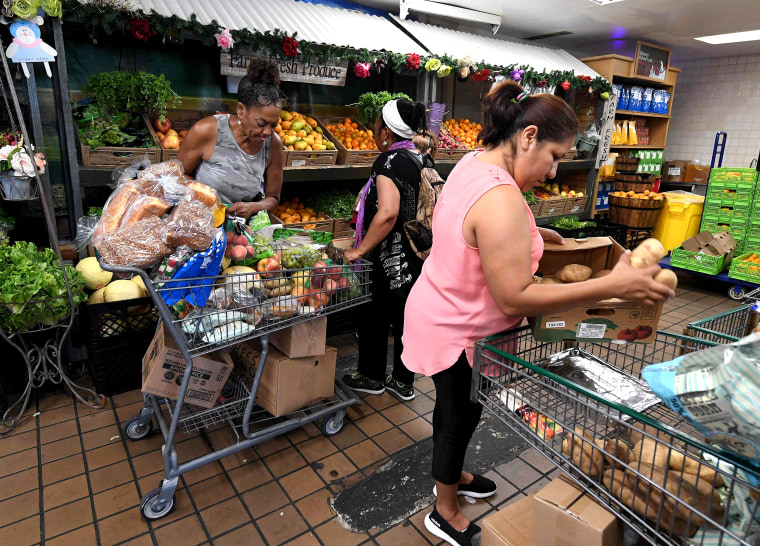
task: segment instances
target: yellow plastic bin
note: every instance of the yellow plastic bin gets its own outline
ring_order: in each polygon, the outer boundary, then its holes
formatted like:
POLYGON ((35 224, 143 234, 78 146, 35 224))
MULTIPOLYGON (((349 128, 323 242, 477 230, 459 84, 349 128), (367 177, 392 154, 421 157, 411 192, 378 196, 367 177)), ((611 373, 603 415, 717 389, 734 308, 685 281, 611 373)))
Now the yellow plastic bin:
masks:
POLYGON ((692 237, 698 233, 704 206, 704 197, 689 193, 665 192, 667 200, 661 212, 653 232, 654 237, 660 241, 668 253, 679 246, 683 241, 692 237))

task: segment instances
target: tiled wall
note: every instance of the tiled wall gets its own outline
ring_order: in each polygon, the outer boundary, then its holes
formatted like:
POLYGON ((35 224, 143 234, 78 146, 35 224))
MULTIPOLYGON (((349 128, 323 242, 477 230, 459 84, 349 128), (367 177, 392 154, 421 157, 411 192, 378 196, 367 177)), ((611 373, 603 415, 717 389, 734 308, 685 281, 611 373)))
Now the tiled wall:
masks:
POLYGON ((674 103, 667 141, 666 159, 698 160, 709 165, 711 159, 716 132, 725 130, 729 135, 722 166, 748 167, 751 161, 757 158, 760 151, 760 55, 686 61, 676 64, 682 70, 677 79, 674 103))

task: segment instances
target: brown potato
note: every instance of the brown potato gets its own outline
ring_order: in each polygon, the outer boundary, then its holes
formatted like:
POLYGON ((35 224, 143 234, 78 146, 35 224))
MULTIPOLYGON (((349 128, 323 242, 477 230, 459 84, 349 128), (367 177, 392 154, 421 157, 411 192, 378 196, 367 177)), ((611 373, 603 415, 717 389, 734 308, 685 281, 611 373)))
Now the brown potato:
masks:
POLYGON ((563 452, 567 455, 571 455, 573 462, 582 472, 592 478, 597 479, 599 478, 603 469, 604 463, 601 450, 594 443, 592 437, 576 426, 575 431, 577 435, 568 435, 563 441, 563 452))
POLYGON ((592 273, 591 268, 583 265, 575 264, 571 264, 562 268, 555 276, 556 278, 565 283, 572 283, 585 281, 591 277, 592 273))
POLYGON ((676 274, 672 270, 668 269, 662 269, 654 278, 655 281, 665 285, 674 290, 677 288, 678 280, 676 274))
POLYGON ((549 285, 550 284, 563 284, 563 282, 557 279, 553 276, 549 275, 549 276, 540 277, 539 284, 549 285))
POLYGON ((635 460, 659 468, 668 468, 675 471, 697 476, 715 487, 720 487, 724 485, 724 480, 715 470, 690 457, 686 457, 678 451, 648 438, 644 438, 634 446, 634 452, 635 460))
POLYGON ((601 278, 606 276, 610 274, 612 271, 607 269, 602 269, 592 274, 592 278, 601 278))
POLYGON ((631 258, 631 263, 634 268, 644 268, 658 264, 661 259, 667 254, 661 242, 653 238, 645 240, 632 251, 631 258))

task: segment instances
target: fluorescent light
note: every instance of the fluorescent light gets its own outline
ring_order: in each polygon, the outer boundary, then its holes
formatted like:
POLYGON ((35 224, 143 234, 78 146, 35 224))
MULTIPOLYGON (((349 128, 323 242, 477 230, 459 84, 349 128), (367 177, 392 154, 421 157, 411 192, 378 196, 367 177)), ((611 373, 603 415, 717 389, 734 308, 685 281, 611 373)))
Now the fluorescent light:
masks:
POLYGON ((403 19, 407 18, 410 11, 412 11, 472 22, 482 23, 491 25, 493 34, 496 34, 502 22, 502 17, 501 13, 490 12, 475 10, 445 3, 428 0, 400 0, 400 18, 403 19))
POLYGON ((604 5, 624 1, 622 0, 589 0, 592 2, 599 5, 604 5))
POLYGON ((760 40, 760 30, 755 30, 753 31, 748 31, 700 37, 694 39, 715 45, 722 44, 760 40))

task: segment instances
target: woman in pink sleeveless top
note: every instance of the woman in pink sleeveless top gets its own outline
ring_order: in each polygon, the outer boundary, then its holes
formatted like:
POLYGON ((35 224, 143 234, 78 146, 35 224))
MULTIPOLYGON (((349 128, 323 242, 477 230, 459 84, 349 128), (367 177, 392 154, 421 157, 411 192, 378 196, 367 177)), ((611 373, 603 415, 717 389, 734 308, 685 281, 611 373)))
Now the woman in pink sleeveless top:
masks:
POLYGON ((457 506, 456 495, 484 498, 496 493, 495 482, 463 471, 464 454, 482 413, 480 404, 469 401, 474 343, 479 339, 519 326, 524 317, 567 309, 611 297, 654 302, 674 296, 670 289, 652 280, 660 268, 632 269, 629 255, 625 254, 609 276, 568 286, 532 284, 543 250, 543 239, 560 240, 556 232, 538 227, 520 192, 530 190, 556 174, 558 162, 572 146, 578 128, 574 112, 561 98, 547 94, 530 96, 514 81, 496 85, 483 100, 484 120, 481 137, 488 149, 467 155, 453 170, 435 207, 432 250, 406 302, 402 360, 409 370, 431 376, 436 386, 436 402, 433 418, 434 450, 432 468, 437 498, 434 510, 424 518, 427 530, 452 545, 479 544, 479 527, 468 520, 457 506))

